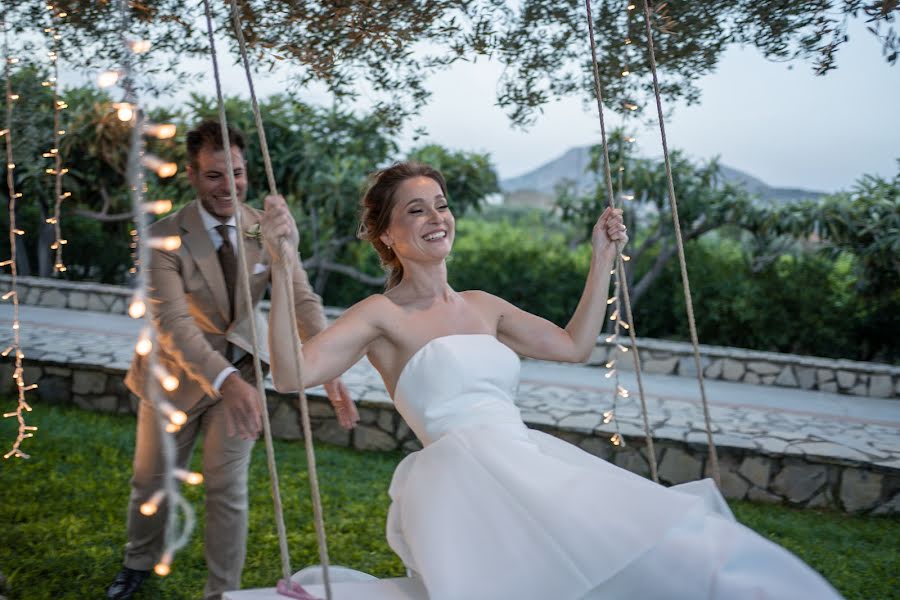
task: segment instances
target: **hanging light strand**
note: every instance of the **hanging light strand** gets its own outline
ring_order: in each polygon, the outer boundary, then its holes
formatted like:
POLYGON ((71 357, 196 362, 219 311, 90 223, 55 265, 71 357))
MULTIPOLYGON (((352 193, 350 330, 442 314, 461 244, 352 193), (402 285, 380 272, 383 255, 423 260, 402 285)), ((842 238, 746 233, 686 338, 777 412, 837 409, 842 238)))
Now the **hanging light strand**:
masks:
POLYGON ((164 541, 164 551, 154 570, 158 576, 169 575, 174 555, 188 542, 196 521, 194 510, 179 492, 178 478, 192 484, 199 484, 203 479, 196 474, 183 472, 175 467, 175 434, 186 422, 188 417, 168 401, 164 393, 176 391, 181 382, 163 368, 157 357, 158 347, 156 330, 147 307, 148 289, 148 267, 150 263, 151 241, 149 236, 148 213, 158 213, 150 207, 161 208, 160 204, 143 202, 147 187, 144 179, 147 160, 144 135, 147 131, 144 114, 140 106, 132 71, 133 54, 148 51, 148 44, 140 40, 130 40, 125 36, 129 28, 129 0, 120 0, 122 23, 121 27, 124 59, 119 79, 125 91, 125 101, 117 106, 118 118, 131 124, 127 179, 131 195, 135 227, 131 230, 136 284, 133 298, 128 310, 130 317, 144 320, 145 324, 136 343, 135 352, 146 357, 149 375, 146 379, 143 394, 153 404, 160 433, 159 438, 164 470, 161 488, 153 492, 141 505, 141 513, 147 516, 155 514, 164 500, 168 505, 164 541))
POLYGON ((17 435, 11 449, 3 455, 6 460, 12 457, 26 458, 30 456, 21 449, 24 440, 33 437, 37 427, 26 424, 24 415, 32 410, 25 397, 26 392, 36 388, 35 384, 27 385, 24 380, 23 355, 20 342, 19 298, 17 284, 16 248, 18 235, 25 233, 16 226, 16 206, 21 194, 16 192, 14 172, 15 167, 12 136, 13 106, 19 95, 13 93, 11 78, 12 76, 11 65, 19 61, 10 55, 9 48, 7 22, 3 20, 3 46, 6 104, 6 112, 5 129, 2 133, 5 139, 7 184, 9 197, 9 234, 10 258, 0 263, 11 267, 11 289, 2 295, 2 300, 11 300, 13 304, 13 343, 0 354, 7 356, 13 353, 14 365, 13 377, 17 390, 17 409, 3 414, 3 418, 15 418, 18 423, 17 435))
POLYGON ((51 26, 45 30, 51 37, 51 44, 52 50, 48 53, 52 66, 52 78, 46 83, 52 86, 54 115, 54 135, 53 147, 43 156, 54 160, 54 167, 46 171, 54 177, 54 209, 53 216, 47 219, 47 223, 53 225, 55 238, 50 248, 55 251, 54 266, 54 271, 59 273, 67 271, 63 259, 63 247, 68 241, 62 238, 61 223, 61 204, 70 194, 63 191, 63 176, 69 171, 63 167, 61 148, 62 137, 65 133, 62 122, 62 113, 68 106, 60 96, 58 63, 62 36, 59 28, 59 24, 67 13, 60 11, 51 3, 46 6, 51 13, 51 26))
MULTIPOLYGON (((616 278, 616 299, 621 291, 631 346, 633 360, 642 410, 646 448, 651 477, 655 482, 659 482, 654 444, 650 427, 642 378, 640 361, 633 324, 633 317, 630 304, 630 300, 622 253, 617 251, 615 272, 616 278)), ((585 0, 595 91, 604 157, 604 172, 609 207, 615 208, 615 198, 613 192, 611 171, 603 107, 602 92, 594 33, 591 0, 585 0)), ((607 340, 617 342, 618 328, 607 340)), ((616 342, 616 347, 622 352, 627 352, 628 348, 616 342)), ((612 439, 613 443, 624 441, 618 433, 612 439)), ((614 310, 613 314, 617 316, 621 315, 621 310, 614 310)), ((613 301, 617 304, 621 301, 617 299, 613 301)))

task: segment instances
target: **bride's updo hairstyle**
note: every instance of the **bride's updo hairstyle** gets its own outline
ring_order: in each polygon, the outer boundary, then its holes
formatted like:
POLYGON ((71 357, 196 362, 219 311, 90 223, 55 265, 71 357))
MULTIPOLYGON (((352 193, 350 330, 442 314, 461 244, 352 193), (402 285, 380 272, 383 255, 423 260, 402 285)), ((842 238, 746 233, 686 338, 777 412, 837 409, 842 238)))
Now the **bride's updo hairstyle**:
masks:
POLYGON ((361 210, 360 223, 357 238, 369 241, 380 257, 381 264, 389 273, 385 288, 387 291, 401 282, 403 275, 403 268, 393 249, 387 246, 380 238, 389 226, 392 212, 396 201, 395 195, 398 188, 403 182, 409 179, 423 176, 433 179, 440 187, 444 196, 447 196, 446 182, 443 176, 437 169, 418 162, 399 162, 374 173, 369 177, 367 188, 361 200, 361 210))

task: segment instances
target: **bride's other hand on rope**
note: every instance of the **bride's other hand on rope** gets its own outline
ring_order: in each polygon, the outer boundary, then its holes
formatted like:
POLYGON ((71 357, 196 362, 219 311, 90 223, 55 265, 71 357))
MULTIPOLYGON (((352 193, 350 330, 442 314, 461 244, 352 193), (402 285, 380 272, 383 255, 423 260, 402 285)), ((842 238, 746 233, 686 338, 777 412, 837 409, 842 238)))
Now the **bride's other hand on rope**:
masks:
POLYGON ((629 241, 620 209, 606 208, 598 218, 592 232, 592 259, 582 295, 568 324, 562 328, 551 322, 522 310, 504 300, 485 294, 486 309, 497 315, 497 338, 520 355, 543 360, 566 362, 586 362, 595 348, 597 338, 604 322, 608 304, 610 273, 614 269, 617 253, 629 241))
MULTIPOLYGON (((261 223, 262 239, 275 264, 283 260, 293 260, 297 255, 296 251, 299 241, 299 235, 296 223, 283 197, 279 195, 270 195, 265 198, 265 214, 261 223), (286 257, 283 253, 288 253, 291 257, 286 257)), ((338 378, 324 383, 324 387, 329 400, 334 409, 339 425, 348 430, 356 426, 360 418, 347 386, 338 378)), ((270 351, 273 362, 273 377, 276 381, 276 388, 285 368, 293 373, 293 368, 286 356, 291 353, 284 344, 270 343, 270 351)), ((273 306, 276 302, 276 289, 282 282, 273 280, 273 306)), ((291 380, 297 380, 297 373, 287 378, 291 380)), ((270 334, 275 333, 279 328, 270 328, 270 334)), ((285 341, 279 337, 278 342, 285 341)), ((276 317, 283 316, 280 312, 276 317)))
POLYGON ((611 260, 615 259, 617 252, 621 252, 628 241, 628 237, 622 216, 622 210, 607 207, 598 219, 593 229, 592 240, 593 249, 596 256, 602 260, 611 260))

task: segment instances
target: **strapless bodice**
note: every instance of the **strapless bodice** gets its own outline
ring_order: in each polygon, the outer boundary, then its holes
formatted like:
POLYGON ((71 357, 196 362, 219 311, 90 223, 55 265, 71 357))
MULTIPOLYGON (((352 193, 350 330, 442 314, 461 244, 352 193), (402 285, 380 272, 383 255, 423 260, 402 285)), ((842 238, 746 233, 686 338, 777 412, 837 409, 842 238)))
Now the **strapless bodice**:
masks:
POLYGON ((394 395, 395 407, 422 443, 428 445, 454 429, 471 426, 501 424, 522 424, 520 413, 514 402, 520 370, 520 360, 513 351, 490 334, 458 334, 439 337, 429 341, 412 356, 402 370, 397 382, 394 395))

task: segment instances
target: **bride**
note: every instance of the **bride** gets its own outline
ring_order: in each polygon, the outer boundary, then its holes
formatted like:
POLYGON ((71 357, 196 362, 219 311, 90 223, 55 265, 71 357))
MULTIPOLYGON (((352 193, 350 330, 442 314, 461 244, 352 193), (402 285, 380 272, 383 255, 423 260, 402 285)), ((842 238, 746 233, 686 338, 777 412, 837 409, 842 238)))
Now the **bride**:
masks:
MULTIPOLYGON (((390 272, 386 293, 374 295, 349 308, 336 322, 303 346, 304 385, 311 387, 335 378, 365 355, 380 374, 398 410, 425 447, 401 461, 391 483, 387 535, 390 546, 425 587, 431 600, 724 599, 778 598, 788 600, 840 597, 820 576, 793 555, 736 522, 718 491, 709 480, 667 488, 621 469, 549 435, 526 428, 514 403, 521 356, 550 361, 584 362, 590 354, 604 319, 610 272, 617 252, 628 240, 619 210, 606 209, 593 227, 592 260, 582 296, 565 329, 482 291, 455 292, 447 283, 447 260, 456 232, 443 177, 436 169, 418 163, 399 163, 375 173, 363 200, 360 236, 371 243, 390 272)), ((277 389, 297 389, 290 342, 285 283, 275 278, 272 295, 271 359, 277 389)), ((284 202, 268 198, 262 236, 277 262, 277 240, 285 235, 297 246, 298 234, 284 202)), ((353 407, 337 407, 343 425, 352 425, 353 407)))

